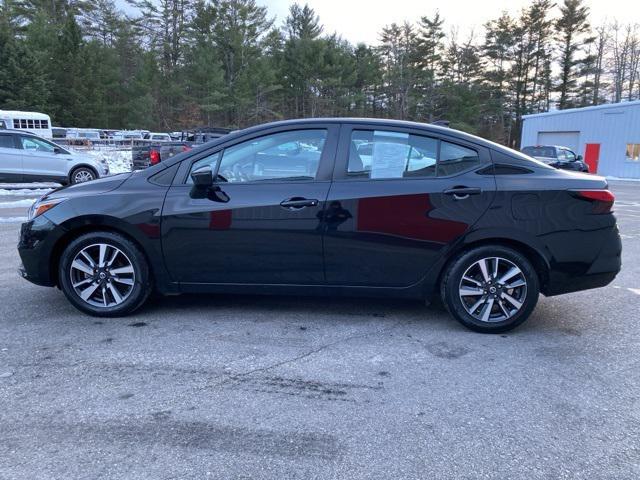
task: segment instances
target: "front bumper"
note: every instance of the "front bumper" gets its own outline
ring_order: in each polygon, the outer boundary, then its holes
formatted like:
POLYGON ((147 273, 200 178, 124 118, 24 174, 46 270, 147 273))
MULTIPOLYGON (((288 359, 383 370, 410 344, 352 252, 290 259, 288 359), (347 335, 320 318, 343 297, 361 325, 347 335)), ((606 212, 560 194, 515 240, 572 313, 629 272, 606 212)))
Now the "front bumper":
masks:
POLYGON ((55 245, 63 233, 59 227, 52 222, 43 214, 30 221, 23 223, 21 227, 18 247, 18 251, 22 262, 18 270, 20 276, 35 284, 43 286, 54 286, 57 281, 57 274, 52 269, 55 245))

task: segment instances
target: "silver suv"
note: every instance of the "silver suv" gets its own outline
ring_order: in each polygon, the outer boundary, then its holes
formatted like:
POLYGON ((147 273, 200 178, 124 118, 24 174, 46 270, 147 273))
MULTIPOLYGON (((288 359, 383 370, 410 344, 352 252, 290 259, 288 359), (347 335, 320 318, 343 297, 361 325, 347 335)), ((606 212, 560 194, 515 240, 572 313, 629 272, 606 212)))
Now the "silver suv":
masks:
POLYGON ((99 160, 89 155, 66 149, 50 141, 30 133, 11 130, 0 130, 0 182, 24 182, 55 181, 63 184, 80 183, 108 175, 109 171, 107 162, 103 159, 99 160))

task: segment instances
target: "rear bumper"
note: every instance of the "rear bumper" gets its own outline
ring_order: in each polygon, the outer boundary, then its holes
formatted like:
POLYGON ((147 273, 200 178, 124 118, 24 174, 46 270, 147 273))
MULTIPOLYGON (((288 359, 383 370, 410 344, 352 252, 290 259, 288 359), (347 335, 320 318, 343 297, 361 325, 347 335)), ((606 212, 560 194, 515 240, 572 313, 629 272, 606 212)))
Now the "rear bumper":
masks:
MULTIPOLYGON (((601 246, 594 259, 584 271, 574 264, 566 265, 562 268, 551 268, 548 281, 543 291, 546 296, 550 296, 603 287, 611 283, 620 271, 622 262, 622 243, 616 226, 604 232, 598 232, 599 235, 604 235, 604 239, 597 243, 601 246)), ((592 240, 586 232, 583 241, 587 244, 592 240)))

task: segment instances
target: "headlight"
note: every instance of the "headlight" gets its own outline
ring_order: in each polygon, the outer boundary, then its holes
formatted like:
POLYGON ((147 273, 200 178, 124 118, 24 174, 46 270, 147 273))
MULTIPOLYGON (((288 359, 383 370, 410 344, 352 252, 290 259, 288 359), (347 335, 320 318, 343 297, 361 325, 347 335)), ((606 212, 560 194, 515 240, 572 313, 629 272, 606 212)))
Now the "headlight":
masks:
POLYGON ((49 210, 65 200, 65 198, 56 198, 54 199, 45 199, 37 200, 30 208, 28 214, 28 219, 29 221, 35 218, 49 210))

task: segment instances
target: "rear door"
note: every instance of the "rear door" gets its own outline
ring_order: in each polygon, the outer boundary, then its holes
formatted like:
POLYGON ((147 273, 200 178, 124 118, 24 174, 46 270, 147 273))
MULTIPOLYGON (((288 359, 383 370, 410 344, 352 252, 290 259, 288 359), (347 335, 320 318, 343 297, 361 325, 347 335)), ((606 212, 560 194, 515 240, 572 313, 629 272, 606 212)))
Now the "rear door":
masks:
POLYGON ((492 176, 477 175, 476 171, 490 164, 489 151, 483 147, 421 130, 377 126, 345 125, 342 131, 333 182, 323 214, 324 226, 325 269, 328 285, 404 287, 417 283, 446 248, 463 236, 489 207, 495 195, 495 182, 492 176))
POLYGON ((315 124, 282 127, 261 131, 216 147, 182 163, 176 178, 167 195, 162 214, 162 241, 166 264, 174 280, 186 284, 298 284, 318 285, 324 283, 321 218, 330 183, 339 131, 338 124, 315 124), (210 166, 220 172, 213 189, 204 194, 192 185, 189 173, 203 166, 210 166))
POLYGON ((7 182, 19 182, 23 180, 22 171, 22 153, 16 141, 17 137, 16 135, 0 133, 0 181, 7 182))

